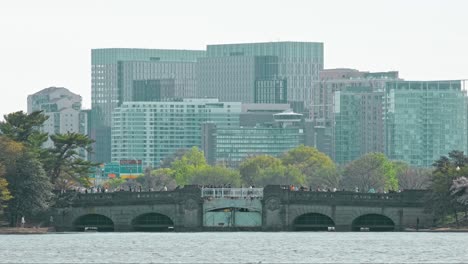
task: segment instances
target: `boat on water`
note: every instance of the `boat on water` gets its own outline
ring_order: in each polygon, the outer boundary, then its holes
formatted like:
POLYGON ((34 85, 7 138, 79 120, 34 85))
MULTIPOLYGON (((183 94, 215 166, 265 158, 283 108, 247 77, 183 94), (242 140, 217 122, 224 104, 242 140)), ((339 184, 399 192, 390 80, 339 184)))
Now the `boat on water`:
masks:
POLYGON ((98 227, 85 227, 84 230, 84 232, 98 232, 98 227))
POLYGON ((43 234, 48 233, 49 229, 48 227, 43 227, 45 228, 0 228, 0 234, 43 234))

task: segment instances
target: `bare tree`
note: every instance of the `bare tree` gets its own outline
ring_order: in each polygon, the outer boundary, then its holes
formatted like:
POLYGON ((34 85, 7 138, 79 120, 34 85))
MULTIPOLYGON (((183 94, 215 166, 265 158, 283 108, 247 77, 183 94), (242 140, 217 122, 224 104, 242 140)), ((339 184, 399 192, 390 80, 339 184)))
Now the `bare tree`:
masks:
POLYGON ((430 181, 432 173, 431 169, 422 168, 408 167, 399 171, 397 177, 398 177, 399 185, 400 189, 427 189, 430 185, 430 181))

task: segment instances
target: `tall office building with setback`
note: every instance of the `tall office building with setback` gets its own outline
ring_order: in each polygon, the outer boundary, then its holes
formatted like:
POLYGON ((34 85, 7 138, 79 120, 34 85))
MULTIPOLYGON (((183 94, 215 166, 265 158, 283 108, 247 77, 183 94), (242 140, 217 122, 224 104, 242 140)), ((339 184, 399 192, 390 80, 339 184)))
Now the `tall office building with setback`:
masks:
POLYGON ((197 88, 199 97, 213 97, 218 98, 222 101, 239 101, 245 103, 283 103, 290 102, 296 111, 303 112, 303 107, 308 108, 311 102, 311 86, 313 81, 318 80, 320 72, 323 68, 323 43, 305 42, 270 42, 268 43, 226 44, 216 45, 208 45, 206 57, 199 59, 197 88))
POLYGON ((197 58, 205 56, 205 51, 181 50, 139 49, 111 48, 109 49, 92 49, 92 94, 91 129, 90 137, 96 140, 94 148, 95 155, 91 158, 95 161, 106 162, 111 161, 111 126, 112 114, 115 108, 129 101, 163 101, 169 98, 178 97, 194 97, 196 84, 195 70, 197 58))

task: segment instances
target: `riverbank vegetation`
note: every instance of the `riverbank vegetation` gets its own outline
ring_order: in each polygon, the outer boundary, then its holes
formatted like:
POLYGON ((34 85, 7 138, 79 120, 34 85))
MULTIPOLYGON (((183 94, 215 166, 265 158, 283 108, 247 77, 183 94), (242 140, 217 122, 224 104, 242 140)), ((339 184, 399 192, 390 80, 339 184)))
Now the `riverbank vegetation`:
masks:
POLYGON ((13 113, 4 116, 4 121, 0 122, 0 201, 10 226, 16 226, 22 217, 30 219, 48 209, 53 203, 53 190, 61 187, 64 183, 71 182, 85 186, 89 185, 88 173, 96 164, 85 160, 78 154, 80 150, 89 151, 92 141, 86 136, 75 133, 57 134, 50 137, 54 145, 50 148, 44 148, 43 144, 49 139, 49 135, 41 132, 39 128, 44 124, 48 117, 41 112, 35 112, 28 114, 21 111, 13 113))

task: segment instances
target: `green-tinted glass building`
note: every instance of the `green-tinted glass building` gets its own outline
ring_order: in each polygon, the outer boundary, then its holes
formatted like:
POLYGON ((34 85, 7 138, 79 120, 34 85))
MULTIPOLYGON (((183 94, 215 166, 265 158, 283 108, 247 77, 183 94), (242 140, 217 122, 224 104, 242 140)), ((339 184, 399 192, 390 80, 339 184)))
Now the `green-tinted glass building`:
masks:
POLYGON ((187 149, 194 146, 201 147, 201 124, 207 122, 212 122, 221 128, 232 129, 239 127, 239 117, 241 110, 241 104, 234 102, 220 102, 216 99, 185 99, 178 101, 156 102, 125 102, 113 112, 112 138, 112 161, 117 162, 124 160, 142 160, 144 166, 158 167, 163 159, 181 149, 187 149))
POLYGON ((384 152, 391 160, 400 160, 419 167, 431 167, 434 161, 454 150, 459 150, 467 152, 467 116, 466 93, 462 88, 462 81, 417 81, 387 80, 381 89, 374 90, 370 87, 350 87, 334 92, 333 132, 334 146, 334 158, 337 163, 345 164, 369 152, 384 152))
MULTIPOLYGON (((343 130, 336 131, 335 118, 341 118, 337 121, 346 122, 352 118, 352 114, 339 109, 342 107, 351 107, 352 105, 346 105, 348 101, 344 101, 345 105, 335 104, 340 102, 340 91, 346 91, 347 96, 356 91, 357 94, 361 93, 363 88, 369 91, 383 91, 387 81, 392 80, 399 80, 399 73, 394 71, 386 72, 373 72, 359 71, 354 69, 340 68, 338 69, 327 69, 320 72, 320 79, 312 82, 312 99, 309 116, 318 134, 317 142, 318 140, 317 148, 337 161, 344 162, 355 156, 355 154, 343 154, 350 146, 340 144, 344 139, 340 137, 355 133, 359 133, 358 131, 354 132, 343 130), (344 133, 340 135, 336 138, 337 133, 344 133), (335 150, 342 152, 335 154, 335 150), (338 116, 334 114, 340 112, 338 116), (342 155, 349 156, 346 158, 342 155)), ((353 150, 355 153, 368 152, 364 150, 353 150)), ((356 120, 365 116, 358 117, 358 112, 354 112, 356 120)), ((338 129, 342 125, 338 124, 338 129)), ((352 143, 357 145, 357 142, 352 143)))
POLYGON ((291 149, 304 143, 304 130, 296 127, 288 127, 284 128, 278 127, 243 127, 245 128, 227 129, 216 129, 216 163, 225 165, 231 167, 238 167, 243 160, 249 157, 260 155, 265 155, 278 156, 291 149))
POLYGON ((302 119, 302 115, 290 112, 274 113, 274 123, 268 123, 260 124, 254 127, 221 128, 211 123, 205 123, 202 130, 203 132, 202 149, 208 162, 212 164, 221 164, 231 167, 238 167, 243 160, 249 157, 260 155, 265 155, 278 156, 293 148, 306 143, 306 132, 304 128, 304 123, 302 119))
POLYGON ((385 146, 385 152, 390 159, 405 161, 415 166, 430 167, 434 161, 454 150, 460 150, 467 153, 467 119, 466 92, 462 88, 463 81, 457 80, 453 81, 395 81, 386 83, 384 98, 385 146))
POLYGON ((334 159, 336 163, 345 164, 371 152, 379 152, 383 153, 385 151, 384 144, 383 105, 383 92, 374 91, 369 87, 354 87, 351 89, 345 89, 335 92, 334 97, 334 125, 333 129, 334 151, 334 159))
POLYGON ((96 140, 94 148, 95 154, 91 159, 101 162, 109 162, 111 157, 110 132, 112 113, 116 107, 120 106, 124 102, 131 101, 142 94, 149 94, 151 100, 160 96, 160 90, 172 92, 175 97, 193 97, 196 83, 195 70, 197 58, 205 56, 205 51, 181 50, 141 49, 111 48, 107 49, 93 49, 91 54, 92 86, 91 102, 92 108, 91 132, 90 136, 96 140), (137 81, 149 81, 144 83, 137 81))

